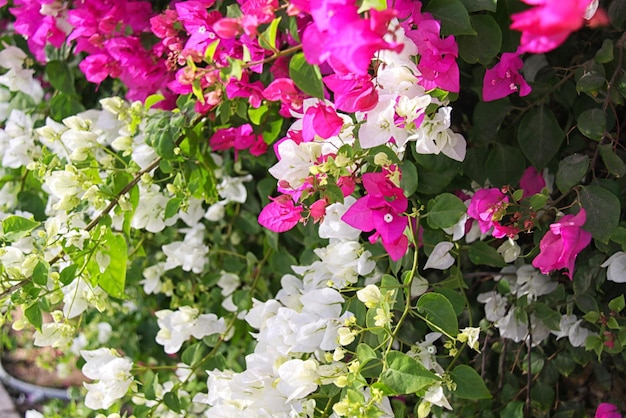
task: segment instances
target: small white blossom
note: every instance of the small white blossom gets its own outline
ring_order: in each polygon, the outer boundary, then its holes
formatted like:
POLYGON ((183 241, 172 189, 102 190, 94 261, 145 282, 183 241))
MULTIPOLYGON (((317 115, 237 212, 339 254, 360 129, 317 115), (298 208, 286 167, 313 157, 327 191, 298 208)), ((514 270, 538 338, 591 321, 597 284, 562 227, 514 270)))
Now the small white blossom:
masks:
POLYGON ((609 280, 618 283, 626 283, 626 253, 622 251, 618 251, 608 258, 601 266, 602 267, 607 268, 607 280, 609 280))

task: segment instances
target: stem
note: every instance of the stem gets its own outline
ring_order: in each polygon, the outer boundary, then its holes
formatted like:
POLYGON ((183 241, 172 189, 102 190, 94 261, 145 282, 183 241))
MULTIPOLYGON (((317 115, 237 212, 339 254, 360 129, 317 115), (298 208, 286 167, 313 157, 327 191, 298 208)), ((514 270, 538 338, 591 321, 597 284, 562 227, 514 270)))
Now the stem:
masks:
POLYGON ((530 417, 531 407, 531 398, 532 374, 531 366, 532 362, 531 356, 532 344, 532 335, 531 322, 530 315, 528 315, 528 331, 527 348, 528 352, 527 365, 528 370, 527 379, 526 402, 525 405, 525 417, 530 417))

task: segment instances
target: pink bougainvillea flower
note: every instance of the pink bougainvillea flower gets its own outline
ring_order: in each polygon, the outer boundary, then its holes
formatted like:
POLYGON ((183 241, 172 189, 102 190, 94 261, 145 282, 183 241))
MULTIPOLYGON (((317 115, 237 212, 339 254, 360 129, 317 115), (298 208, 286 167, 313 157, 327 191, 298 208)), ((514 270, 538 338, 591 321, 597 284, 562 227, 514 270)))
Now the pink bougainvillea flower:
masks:
POLYGON ((254 134, 251 124, 245 124, 238 127, 222 128, 216 130, 209 140, 209 144, 214 151, 226 150, 232 148, 233 148, 237 151, 248 149, 252 155, 258 156, 266 152, 268 146, 264 141, 262 135, 254 134))
POLYGON ((339 134, 343 125, 343 119, 338 115, 333 107, 320 102, 315 105, 308 107, 302 119, 302 134, 305 141, 312 141, 316 135, 322 138, 326 139, 339 134))
POLYGON ((302 218, 303 207, 300 205, 296 206, 294 203, 293 197, 287 194, 274 198, 269 197, 272 201, 262 209, 258 217, 259 224, 272 231, 278 233, 287 231, 295 227, 302 218))
POLYGON ((622 416, 618 409, 616 405, 609 403, 600 403, 597 408, 595 414, 595 418, 622 418, 622 416))
POLYGON ((408 247, 408 240, 404 234, 409 219, 401 214, 407 209, 408 199, 403 195, 403 190, 391 181, 387 173, 365 173, 362 178, 367 195, 357 200, 346 212, 341 219, 349 225, 365 232, 376 231, 369 239, 373 244, 380 236, 383 246, 393 260, 397 261, 405 254, 408 247))
POLYGON ((528 197, 541 192, 546 185, 545 179, 541 173, 536 170, 534 166, 529 166, 524 172, 520 180, 520 187, 524 190, 523 197, 528 197))
POLYGON ((567 269, 566 275, 572 280, 574 271, 576 257, 591 241, 591 233, 580 228, 584 225, 586 218, 586 212, 582 207, 576 215, 565 215, 557 222, 550 225, 550 229, 540 241, 540 252, 533 260, 532 265, 541 270, 542 274, 547 274, 554 270, 565 268, 567 269))
POLYGON ((498 188, 492 188, 488 189, 481 189, 476 191, 471 200, 467 213, 470 217, 477 220, 482 233, 488 232, 490 228, 494 226, 496 222, 501 219, 508 205, 509 198, 498 188))
POLYGON ((527 52, 539 54, 547 52, 561 45, 571 33, 581 28, 584 23, 585 12, 592 0, 522 0, 526 3, 535 6, 527 10, 511 15, 512 22, 511 28, 522 32, 520 52, 527 52))
POLYGON ((369 75, 359 76, 349 73, 347 74, 334 74, 324 77, 324 83, 334 94, 334 103, 337 109, 351 113, 359 111, 363 112, 374 108, 378 102, 378 93, 369 75))
POLYGON ((402 50, 402 45, 384 40, 388 24, 394 14, 390 12, 370 12, 369 19, 362 19, 357 12, 357 6, 353 0, 340 0, 336 1, 316 1, 310 3, 310 11, 313 21, 304 31, 302 37, 303 51, 309 63, 316 64, 322 64, 328 62, 335 71, 344 73, 349 72, 358 75, 367 75, 371 60, 376 51, 388 49, 398 51, 402 50))
POLYGON ((484 77, 482 95, 484 101, 493 101, 507 96, 518 91, 520 96, 526 96, 531 92, 531 88, 523 77, 518 73, 524 64, 517 53, 503 53, 499 62, 492 69, 487 69, 484 77))

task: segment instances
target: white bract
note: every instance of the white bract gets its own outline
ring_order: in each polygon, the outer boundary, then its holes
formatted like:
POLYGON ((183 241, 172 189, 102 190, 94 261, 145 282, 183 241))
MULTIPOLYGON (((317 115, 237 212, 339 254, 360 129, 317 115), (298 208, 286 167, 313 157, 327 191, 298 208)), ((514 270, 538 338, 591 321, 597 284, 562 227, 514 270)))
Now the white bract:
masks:
POLYGON ((601 266, 602 267, 607 268, 607 280, 609 280, 618 283, 626 283, 626 253, 622 251, 618 251, 608 258, 601 266))
POLYGON ((112 406, 115 401, 125 396, 133 382, 131 371, 133 364, 129 359, 120 357, 114 350, 107 348, 100 348, 96 350, 82 350, 81 355, 87 361, 82 368, 83 375, 97 382, 83 384, 88 391, 85 400, 85 405, 92 409, 106 409, 112 406))

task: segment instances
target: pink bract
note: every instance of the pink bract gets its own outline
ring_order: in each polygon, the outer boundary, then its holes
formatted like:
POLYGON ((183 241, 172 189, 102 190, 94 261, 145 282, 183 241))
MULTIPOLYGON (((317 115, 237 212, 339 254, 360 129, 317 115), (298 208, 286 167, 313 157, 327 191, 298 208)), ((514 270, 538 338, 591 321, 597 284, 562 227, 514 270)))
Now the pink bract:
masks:
POLYGON ((509 198, 498 188, 492 188, 488 189, 481 189, 476 191, 471 200, 467 213, 470 217, 477 220, 482 233, 488 232, 490 228, 494 226, 494 222, 500 220, 508 204, 509 198))
POLYGON ((577 215, 566 215, 557 222, 550 225, 550 230, 545 234, 540 243, 540 252, 535 258, 532 263, 534 267, 540 269, 542 273, 547 274, 554 270, 563 269, 567 269, 565 273, 572 281, 573 277, 576 257, 591 241, 591 234, 581 228, 584 224, 586 220, 586 212, 582 207, 577 215))
POLYGON ((591 0, 523 0, 528 4, 536 6, 522 12, 513 14, 511 28, 522 32, 520 52, 542 53, 550 51, 563 43, 571 33, 583 27, 585 11, 591 0))
POLYGON ((482 94, 484 101, 491 101, 503 98, 515 92, 519 92, 519 96, 526 96, 531 92, 531 88, 523 77, 518 73, 524 64, 517 53, 503 53, 499 62, 492 69, 487 69, 484 77, 482 94))
POLYGON ((383 245, 392 259, 397 261, 405 254, 408 247, 408 239, 403 235, 408 223, 408 218, 402 215, 408 205, 408 200, 404 195, 402 189, 398 187, 388 178, 387 173, 367 173, 363 175, 363 184, 368 194, 355 202, 346 212, 341 219, 349 225, 365 232, 376 231, 373 235, 369 237, 370 242, 375 243, 380 236, 383 245))
POLYGON ((622 416, 618 409, 616 405, 609 403, 602 403, 598 405, 595 415, 595 418, 622 418, 622 416))

